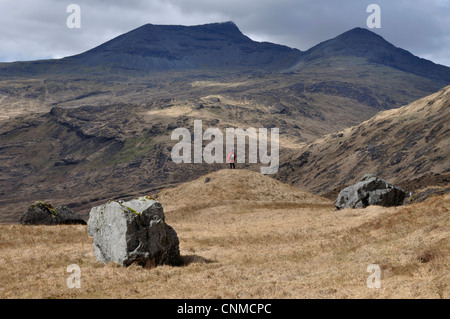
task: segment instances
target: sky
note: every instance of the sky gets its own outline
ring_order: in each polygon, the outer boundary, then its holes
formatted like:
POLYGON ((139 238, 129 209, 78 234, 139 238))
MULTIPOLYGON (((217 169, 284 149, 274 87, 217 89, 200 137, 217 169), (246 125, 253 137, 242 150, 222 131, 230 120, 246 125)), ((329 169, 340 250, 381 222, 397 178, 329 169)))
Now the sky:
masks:
POLYGON ((367 19, 373 13, 366 10, 370 4, 377 4, 380 9, 380 28, 369 29, 380 35, 395 46, 403 48, 418 56, 450 67, 450 0, 278 0, 130 0, 126 1, 106 0, 0 0, 0 62, 6 62, 56 58, 60 58, 84 52, 126 32, 148 23, 159 24, 194 25, 218 22, 233 21, 245 35, 256 41, 267 41, 299 49, 304 51, 321 42, 332 38, 355 27, 368 28, 367 19), (66 21, 73 11, 67 12, 67 8, 71 3, 80 7, 80 28, 69 28, 66 21))

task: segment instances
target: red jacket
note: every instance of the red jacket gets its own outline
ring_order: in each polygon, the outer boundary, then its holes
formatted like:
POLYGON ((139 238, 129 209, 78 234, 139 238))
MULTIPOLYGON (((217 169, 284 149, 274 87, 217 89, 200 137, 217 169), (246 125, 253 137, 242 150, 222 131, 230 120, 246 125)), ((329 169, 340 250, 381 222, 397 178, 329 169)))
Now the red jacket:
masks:
POLYGON ((234 151, 230 151, 229 155, 228 156, 228 162, 230 163, 234 163, 236 159, 236 153, 235 155, 234 151))

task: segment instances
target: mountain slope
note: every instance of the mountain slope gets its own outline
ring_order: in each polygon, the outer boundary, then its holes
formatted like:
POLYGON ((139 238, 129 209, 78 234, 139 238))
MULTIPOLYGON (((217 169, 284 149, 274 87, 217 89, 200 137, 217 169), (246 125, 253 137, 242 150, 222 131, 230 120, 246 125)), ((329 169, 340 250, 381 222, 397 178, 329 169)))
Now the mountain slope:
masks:
POLYGON ((403 49, 396 47, 374 32, 361 28, 354 28, 332 39, 323 42, 313 47, 306 51, 300 56, 298 61, 288 70, 293 71, 298 70, 309 64, 325 64, 330 63, 330 59, 338 57, 355 57, 362 58, 369 63, 382 65, 394 68, 403 71, 425 77, 425 78, 440 82, 448 85, 450 82, 450 68, 442 65, 439 65, 425 59, 420 58, 403 49))
POLYGON ((280 180, 294 184, 317 193, 324 193, 340 185, 350 184, 356 182, 366 173, 373 173, 394 183, 405 182, 423 176, 431 174, 450 174, 450 85, 431 95, 400 108, 381 112, 374 117, 358 125, 333 134, 327 135, 303 147, 296 155, 284 158, 277 176, 280 180))
POLYGON ((255 42, 241 33, 237 26, 232 22, 226 22, 195 26, 145 25, 118 37, 82 54, 71 58, 79 63, 90 65, 97 65, 104 64, 124 68, 140 70, 160 70, 215 68, 259 68, 264 69, 281 65, 300 55, 300 51, 276 44, 255 42))

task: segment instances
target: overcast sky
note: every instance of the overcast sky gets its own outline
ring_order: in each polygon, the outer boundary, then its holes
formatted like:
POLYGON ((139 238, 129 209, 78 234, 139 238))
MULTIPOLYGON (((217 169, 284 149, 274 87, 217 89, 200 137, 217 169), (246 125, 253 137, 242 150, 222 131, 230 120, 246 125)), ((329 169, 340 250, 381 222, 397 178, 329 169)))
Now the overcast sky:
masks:
POLYGON ((369 4, 378 4, 381 9, 381 29, 371 29, 396 46, 403 48, 416 55, 450 67, 450 0, 267 0, 130 0, 126 1, 106 0, 0 0, 0 61, 4 62, 50 58, 59 58, 83 52, 117 36, 147 23, 193 25, 217 22, 234 21, 244 34, 257 41, 268 41, 304 50, 355 27, 367 27, 366 22, 368 15, 366 9, 369 4), (67 6, 72 3, 81 6, 81 29, 69 29, 65 22, 70 14, 66 12, 67 6))

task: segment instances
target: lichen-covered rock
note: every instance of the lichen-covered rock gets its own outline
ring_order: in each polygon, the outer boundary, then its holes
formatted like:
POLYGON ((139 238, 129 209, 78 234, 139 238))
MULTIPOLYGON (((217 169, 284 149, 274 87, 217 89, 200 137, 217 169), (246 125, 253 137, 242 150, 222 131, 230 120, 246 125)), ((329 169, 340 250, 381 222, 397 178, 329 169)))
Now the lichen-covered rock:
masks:
POLYGON ((170 265, 181 265, 178 236, 173 228, 165 223, 165 217, 162 206, 159 202, 148 197, 141 197, 127 202, 119 201, 111 201, 105 204, 91 209, 88 222, 88 234, 94 237, 94 251, 98 260, 105 263, 114 262, 127 266, 136 263, 142 266, 153 266, 165 264, 170 265))
POLYGON ((391 184, 384 180, 378 178, 372 174, 366 174, 361 181, 340 191, 340 192, 335 202, 335 206, 337 209, 350 208, 364 208, 370 205, 376 205, 388 207, 391 206, 397 206, 402 204, 406 195, 405 191, 399 187, 391 184))
POLYGON ((19 219, 19 223, 25 225, 50 225, 73 224, 79 224, 86 225, 86 222, 81 218, 72 210, 65 206, 58 207, 54 207, 51 204, 40 201, 36 201, 21 215, 19 219))

